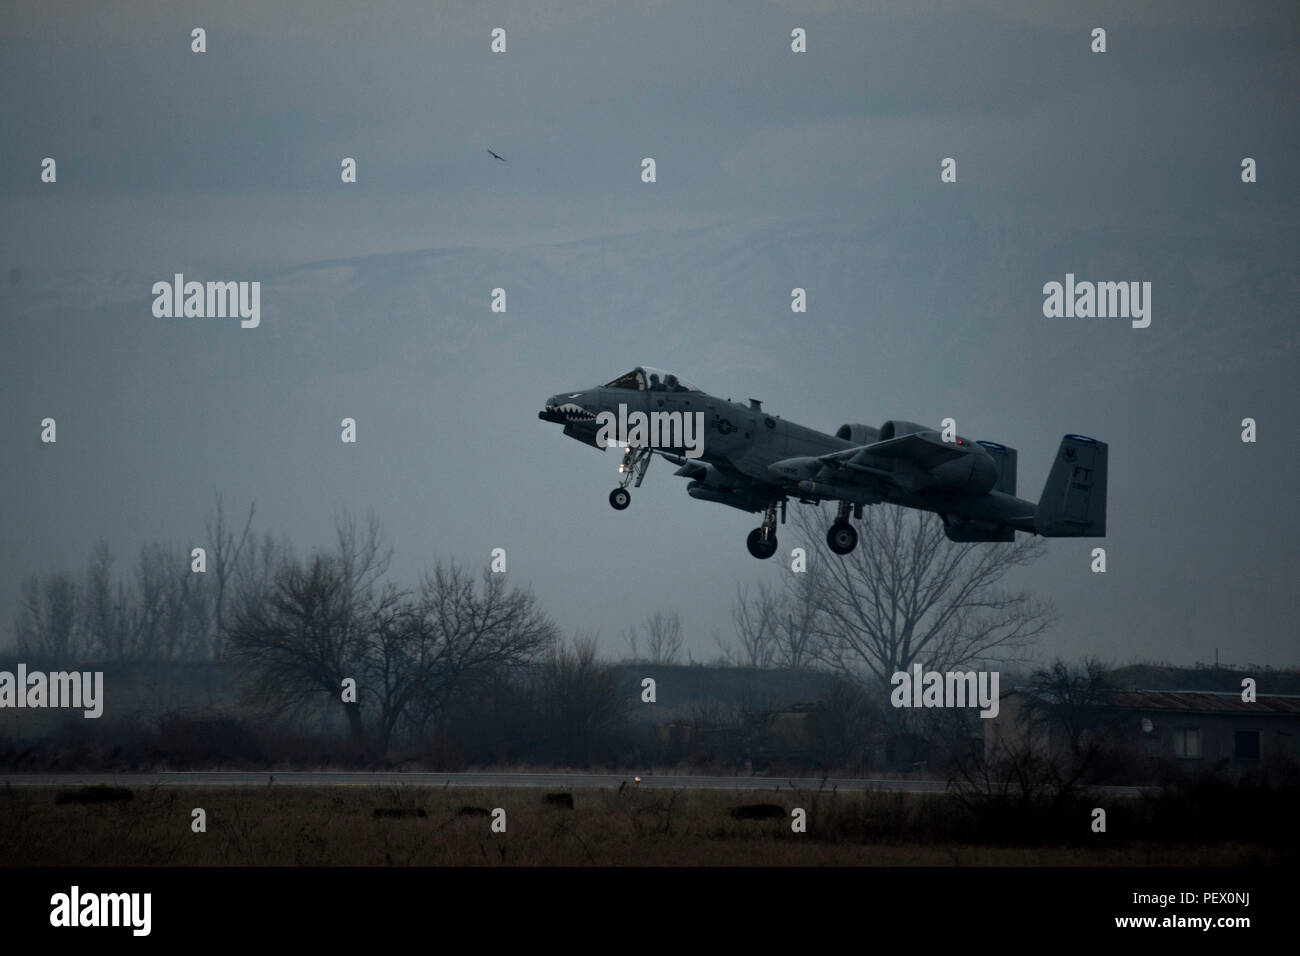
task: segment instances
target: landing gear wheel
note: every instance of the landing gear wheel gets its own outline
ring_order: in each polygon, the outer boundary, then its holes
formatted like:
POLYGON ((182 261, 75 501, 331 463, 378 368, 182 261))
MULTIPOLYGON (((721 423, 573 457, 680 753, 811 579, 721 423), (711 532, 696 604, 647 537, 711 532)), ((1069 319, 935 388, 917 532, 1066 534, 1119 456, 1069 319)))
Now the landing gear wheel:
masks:
POLYGON ((827 533, 827 544, 831 551, 839 555, 847 555, 854 550, 858 542, 858 535, 855 529, 846 521, 838 520, 832 524, 827 533))
POLYGON ((620 511, 626 509, 630 504, 630 492, 625 489, 620 487, 613 490, 609 496, 609 502, 613 508, 620 511))
POLYGON ((747 539, 747 547, 751 555, 759 559, 768 559, 777 551, 777 540, 773 532, 764 540, 764 529, 760 527, 750 532, 747 539))

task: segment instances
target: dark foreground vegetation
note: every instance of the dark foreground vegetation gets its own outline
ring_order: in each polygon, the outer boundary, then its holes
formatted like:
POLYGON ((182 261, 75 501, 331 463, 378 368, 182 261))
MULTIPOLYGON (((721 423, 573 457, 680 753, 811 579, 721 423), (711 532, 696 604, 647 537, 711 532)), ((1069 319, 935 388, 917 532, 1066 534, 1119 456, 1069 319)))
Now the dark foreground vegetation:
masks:
POLYGON ((774 790, 740 792, 645 789, 630 781, 622 790, 577 790, 561 795, 533 789, 470 790, 457 788, 377 787, 135 788, 131 799, 70 798, 53 788, 7 788, 0 796, 0 866, 429 865, 920 865, 1249 866, 1300 864, 1300 841, 1292 809, 1299 794, 1204 783, 1192 791, 1142 796, 1026 801, 1018 798, 774 790), (1094 833, 1090 824, 1095 805, 1107 809, 1107 832, 1094 833), (795 808, 806 810, 807 832, 792 831, 795 808), (193 832, 194 809, 205 810, 206 833, 193 832), (505 810, 506 833, 492 831, 497 808, 505 810))

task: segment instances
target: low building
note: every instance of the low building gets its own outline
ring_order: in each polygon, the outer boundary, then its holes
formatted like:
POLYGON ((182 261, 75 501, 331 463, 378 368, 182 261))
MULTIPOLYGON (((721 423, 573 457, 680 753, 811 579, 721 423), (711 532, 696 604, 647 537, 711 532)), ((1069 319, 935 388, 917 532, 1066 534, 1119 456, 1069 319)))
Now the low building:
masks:
MULTIPOLYGON (((1239 692, 1135 690, 1113 692, 1077 724, 1090 724, 1087 734, 1104 725, 1107 744, 1140 758, 1172 764, 1189 772, 1214 769, 1238 776, 1269 764, 1300 760, 1300 695, 1261 695, 1251 702, 1243 701, 1239 692)), ((1058 757, 1070 746, 1068 732, 1057 722, 1034 724, 1027 719, 1035 699, 1026 691, 1018 688, 1003 695, 998 716, 985 722, 985 751, 992 759, 1026 746, 1039 755, 1058 757)))

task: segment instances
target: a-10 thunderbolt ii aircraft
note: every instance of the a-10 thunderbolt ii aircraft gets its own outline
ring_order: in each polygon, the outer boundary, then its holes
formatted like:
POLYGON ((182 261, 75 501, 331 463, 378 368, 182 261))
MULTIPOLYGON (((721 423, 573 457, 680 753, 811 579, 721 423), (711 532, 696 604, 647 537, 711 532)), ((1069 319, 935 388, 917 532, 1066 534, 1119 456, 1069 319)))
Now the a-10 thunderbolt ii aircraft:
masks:
POLYGON ((764 515, 762 525, 750 532, 747 543, 751 555, 766 559, 775 553, 778 508, 783 523, 789 498, 806 503, 838 501, 838 512, 827 533, 827 546, 838 555, 852 553, 859 538, 848 517, 861 519, 863 506, 885 502, 938 513, 950 540, 964 542, 1013 542, 1016 531, 1055 537, 1101 537, 1105 535, 1108 445, 1073 433, 1063 437, 1038 504, 1016 497, 1016 450, 991 441, 972 441, 906 421, 886 421, 879 428, 847 423, 831 435, 770 415, 752 398, 747 406, 712 396, 670 374, 643 365, 604 385, 552 396, 538 418, 564 425, 563 434, 603 450, 610 443, 624 447, 619 483, 608 498, 618 511, 630 505, 629 483, 639 487, 654 453, 679 466, 675 474, 691 479, 686 491, 693 497, 764 515))

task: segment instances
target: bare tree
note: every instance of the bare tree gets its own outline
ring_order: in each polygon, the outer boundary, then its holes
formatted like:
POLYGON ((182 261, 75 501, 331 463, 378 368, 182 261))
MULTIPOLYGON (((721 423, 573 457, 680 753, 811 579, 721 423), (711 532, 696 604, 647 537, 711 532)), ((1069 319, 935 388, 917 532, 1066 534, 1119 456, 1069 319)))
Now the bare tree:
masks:
POLYGON ((565 763, 575 766, 586 766, 596 759, 601 748, 608 745, 626 718, 629 702, 621 687, 617 670, 599 660, 595 636, 577 634, 570 645, 557 641, 538 670, 535 693, 544 738, 552 751, 559 754, 565 763))
POLYGON ((398 620, 391 615, 399 597, 393 589, 379 589, 391 556, 381 524, 372 514, 362 529, 347 512, 336 520, 336 551, 315 555, 304 565, 291 558, 281 558, 269 588, 262 590, 253 585, 243 594, 229 631, 230 657, 244 669, 253 695, 269 713, 281 714, 298 707, 315 695, 328 695, 342 703, 354 743, 363 740, 362 708, 368 692, 382 701, 377 685, 365 683, 366 671, 375 661, 374 640, 386 641, 398 620), (357 682, 357 700, 343 700, 343 681, 349 678, 357 682))
POLYGON ((864 760, 873 735, 881 726, 878 707, 862 686, 846 680, 836 680, 818 709, 810 714, 809 719, 813 738, 822 759, 831 766, 850 767, 861 764, 864 760))
POLYGON ((386 753, 399 727, 405 726, 417 738, 423 735, 430 721, 439 726, 456 701, 480 692, 505 673, 533 662, 552 645, 556 631, 529 593, 517 589, 507 590, 503 576, 485 571, 480 584, 453 563, 425 576, 417 593, 408 595, 387 584, 366 604, 364 684, 377 710, 372 722, 374 742, 379 750, 386 753))
POLYGON ((507 587, 505 576, 485 570, 477 580, 454 562, 437 565, 433 574, 423 576, 407 626, 415 630, 408 639, 421 648, 427 662, 410 717, 414 733, 422 735, 430 721, 439 726, 456 696, 471 693, 487 685, 503 671, 531 664, 550 648, 558 636, 554 625, 539 607, 531 592, 507 587))
POLYGON ((169 580, 167 611, 165 625, 166 640, 163 653, 170 659, 205 660, 211 658, 214 622, 212 612, 212 593, 214 588, 210 587, 206 575, 193 573, 183 552, 178 562, 174 565, 169 580))
POLYGON ((66 661, 85 652, 84 633, 82 629, 82 594, 73 577, 65 572, 57 572, 46 575, 33 575, 23 580, 20 586, 19 608, 14 625, 17 651, 24 656, 41 656, 66 661))
POLYGON ((95 545, 82 582, 64 571, 30 578, 21 585, 19 612, 14 626, 18 647, 24 653, 48 654, 64 659, 86 655, 112 660, 137 659, 172 660, 203 656, 209 636, 208 596, 203 575, 192 574, 186 561, 173 549, 157 543, 142 544, 131 581, 116 580, 113 571, 114 557, 105 542, 95 545))
POLYGON ((772 662, 775 666, 792 669, 806 668, 812 663, 821 614, 817 591, 818 579, 805 572, 788 575, 781 599, 773 601, 772 638, 772 662))
POLYGON ((211 571, 215 579, 215 594, 213 600, 213 616, 214 630, 212 636, 211 657, 220 660, 224 653, 226 613, 232 582, 237 575, 249 544, 251 526, 255 511, 255 503, 250 503, 247 517, 242 530, 236 539, 233 529, 227 527, 223 499, 220 493, 214 492, 215 504, 215 514, 210 514, 204 522, 212 564, 211 571))
MULTIPOLYGON (((892 675, 921 662, 927 669, 944 670, 979 661, 1016 660, 1051 625, 1053 608, 1024 592, 1010 593, 1000 587, 1007 573, 1040 557, 1045 547, 1039 538, 1024 538, 1014 543, 958 543, 949 541, 937 516, 889 504, 869 508, 860 526, 860 544, 850 556, 822 556, 809 567, 806 600, 814 604, 815 634, 809 653, 836 671, 869 682, 888 693, 892 675)), ((804 509, 794 519, 809 538, 818 533, 818 510, 804 509)))
POLYGON ((345 587, 346 578, 337 555, 318 555, 305 566, 292 562, 282 565, 262 600, 244 602, 235 610, 229 632, 229 656, 244 670, 252 696, 270 715, 290 712, 316 695, 326 695, 342 702, 355 743, 363 737, 360 703, 342 701, 343 680, 360 676, 364 651, 362 629, 354 616, 355 605, 345 587))
POLYGON ((638 630, 635 626, 627 626, 623 632, 623 640, 629 652, 629 660, 633 662, 638 662, 641 660, 640 649, 640 638, 638 630))
POLYGON ((1073 760, 1088 763, 1094 757, 1099 737, 1108 729, 1114 713, 1109 704, 1115 688, 1109 678, 1108 668, 1097 658, 1085 658, 1083 665, 1075 669, 1058 657, 1049 667, 1035 670, 1026 689, 1028 702, 1023 714, 1031 730, 1045 733, 1049 738, 1057 736, 1063 737, 1073 760))
POLYGON ((1077 669, 1058 658, 1050 667, 1037 669, 1024 689, 1028 703, 1018 717, 1027 733, 1002 739, 996 748, 980 757, 970 755, 949 763, 955 776, 950 785, 961 803, 982 812, 1015 803, 1023 810, 1038 804, 1061 805, 1072 798, 1089 778, 1118 766, 1110 760, 1120 755, 1107 749, 1117 743, 1119 714, 1108 705, 1115 689, 1104 664, 1090 657, 1077 669))
POLYGON ((40 575, 32 574, 22 579, 19 585, 19 602, 13 625, 14 643, 19 656, 33 656, 43 653, 43 645, 46 639, 46 631, 44 619, 44 605, 40 575))
POLYGON ((336 519, 336 550, 347 598, 351 600, 359 600, 370 594, 381 578, 387 573, 394 549, 388 544, 382 524, 373 512, 368 514, 364 527, 359 526, 354 516, 347 511, 336 519))
POLYGON ((357 680, 357 701, 343 702, 354 740, 363 740, 363 727, 370 727, 369 741, 379 752, 387 751, 400 728, 419 738, 430 722, 441 725, 453 701, 481 690, 507 670, 533 663, 553 642, 556 630, 529 592, 507 587, 504 576, 485 571, 479 580, 452 563, 424 576, 415 592, 409 593, 384 580, 392 555, 379 521, 371 515, 363 526, 346 514, 336 522, 336 546, 331 552, 314 555, 304 566, 267 542, 250 564, 279 561, 270 588, 259 588, 255 580, 241 586, 237 612, 229 631, 231 656, 247 670, 252 692, 273 711, 284 712, 321 693, 339 700, 343 679, 357 680))
POLYGON ((775 624, 781 605, 780 595, 761 582, 752 592, 747 585, 739 584, 732 608, 735 650, 721 645, 724 656, 734 666, 761 668, 770 667, 775 655, 775 624))
POLYGON ((175 560, 161 544, 154 543, 141 545, 135 573, 134 591, 127 607, 127 639, 122 653, 126 656, 142 659, 163 659, 168 657, 167 646, 173 636, 168 633, 174 596, 172 586, 176 573, 175 560))
POLYGON ((732 608, 735 650, 718 641, 726 661, 736 666, 756 667, 805 668, 811 663, 814 642, 818 632, 819 607, 815 590, 816 580, 805 573, 787 575, 784 585, 776 589, 762 582, 752 590, 747 586, 739 584, 732 608))
POLYGON ((382 587, 365 609, 362 661, 363 678, 359 679, 367 696, 376 700, 377 711, 372 722, 375 743, 380 753, 386 753, 399 723, 405 718, 408 708, 423 690, 437 659, 436 637, 420 625, 418 616, 404 594, 390 584, 382 587))
POLYGON ((269 591, 271 584, 280 568, 294 559, 294 549, 286 537, 276 538, 269 532, 265 532, 260 542, 251 538, 246 556, 235 568, 233 587, 227 593, 226 598, 228 606, 232 604, 240 605, 261 600, 269 591))
POLYGON ((122 660, 126 655, 129 641, 128 598, 124 585, 118 581, 115 590, 112 571, 114 558, 107 543, 101 539, 94 547, 87 572, 82 605, 85 636, 85 652, 113 660, 122 660))
POLYGON ((675 611, 669 612, 655 611, 643 624, 643 633, 649 662, 657 664, 675 664, 680 657, 684 644, 680 615, 675 611))

